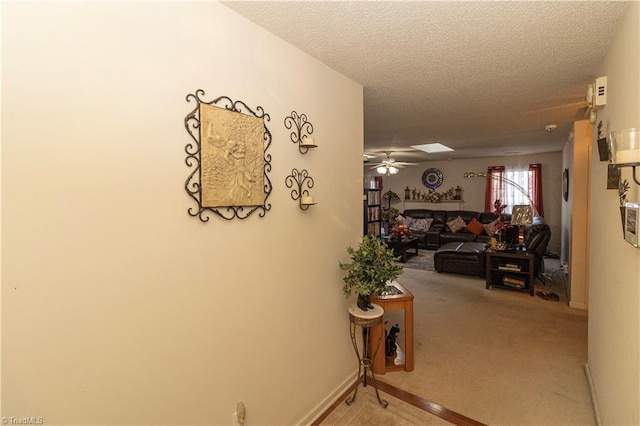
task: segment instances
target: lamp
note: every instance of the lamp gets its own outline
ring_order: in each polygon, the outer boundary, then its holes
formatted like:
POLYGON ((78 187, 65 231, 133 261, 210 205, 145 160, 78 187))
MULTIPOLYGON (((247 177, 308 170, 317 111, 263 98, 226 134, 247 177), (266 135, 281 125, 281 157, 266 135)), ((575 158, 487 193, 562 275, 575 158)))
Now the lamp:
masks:
POLYGON ((519 230, 518 241, 520 250, 524 250, 524 230, 523 225, 533 224, 533 216, 539 216, 537 208, 525 189, 520 185, 514 181, 505 177, 501 177, 483 172, 467 172, 462 175, 466 178, 473 178, 477 177, 497 180, 502 181, 516 188, 529 201, 529 205, 517 205, 513 206, 511 224, 518 226, 519 230))
POLYGON ((500 177, 484 172, 467 172, 462 175, 466 178, 473 178, 477 177, 484 178, 491 178, 495 180, 502 181, 509 184, 517 189, 521 194, 525 196, 530 205, 532 209, 532 216, 539 216, 538 210, 535 204, 531 198, 526 190, 520 185, 514 181, 510 179, 504 177, 500 177))
POLYGON ((636 184, 640 185, 640 181, 636 175, 636 167, 640 165, 640 131, 637 127, 618 131, 612 131, 609 138, 610 158, 610 162, 613 166, 618 168, 627 167, 632 167, 633 179, 636 184))
POLYGON ((518 226, 518 247, 520 251, 524 250, 524 225, 528 225, 533 223, 533 216, 532 207, 529 205, 515 205, 512 210, 511 224, 518 226))
POLYGON ((379 174, 386 175, 392 175, 398 173, 399 169, 396 167, 392 165, 380 165, 380 166, 376 168, 376 170, 379 174))

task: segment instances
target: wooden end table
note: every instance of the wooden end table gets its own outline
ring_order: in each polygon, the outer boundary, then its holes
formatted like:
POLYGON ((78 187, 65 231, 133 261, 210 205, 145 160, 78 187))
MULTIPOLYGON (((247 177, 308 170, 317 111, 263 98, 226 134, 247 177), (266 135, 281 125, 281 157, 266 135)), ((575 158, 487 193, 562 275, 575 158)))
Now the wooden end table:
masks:
POLYGON ((534 297, 535 281, 535 273, 534 269, 535 255, 524 251, 496 251, 489 249, 486 252, 486 288, 495 287, 528 292, 534 297))
MULTIPOLYGON (((392 310, 404 310, 405 361, 405 363, 400 365, 386 365, 384 350, 378 352, 373 360, 372 371, 383 376, 386 372, 395 371, 403 371, 410 372, 414 370, 413 311, 413 303, 414 297, 412 293, 401 285, 394 281, 391 285, 397 288, 402 294, 381 296, 371 295, 371 301, 383 308, 385 314, 392 310)), ((381 324, 376 325, 371 328, 373 335, 381 332, 384 337, 384 314, 381 324)))

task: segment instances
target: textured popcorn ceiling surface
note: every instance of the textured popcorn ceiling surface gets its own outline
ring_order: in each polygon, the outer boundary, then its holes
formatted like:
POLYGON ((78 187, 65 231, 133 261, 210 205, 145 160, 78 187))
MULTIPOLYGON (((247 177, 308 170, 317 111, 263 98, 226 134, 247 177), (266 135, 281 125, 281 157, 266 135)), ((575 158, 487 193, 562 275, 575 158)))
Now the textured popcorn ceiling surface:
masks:
POLYGON ((364 86, 365 124, 365 153, 392 151, 396 160, 415 161, 560 151, 568 139, 573 120, 585 119, 587 85, 595 80, 598 67, 615 35, 617 26, 626 6, 625 2, 553 2, 478 1, 472 2, 395 1, 391 2, 319 1, 231 1, 224 4, 264 28, 364 86), (454 153, 428 154, 412 150, 409 145, 439 142, 456 149, 454 153), (545 125, 556 123, 559 129, 551 133, 545 131, 545 125))

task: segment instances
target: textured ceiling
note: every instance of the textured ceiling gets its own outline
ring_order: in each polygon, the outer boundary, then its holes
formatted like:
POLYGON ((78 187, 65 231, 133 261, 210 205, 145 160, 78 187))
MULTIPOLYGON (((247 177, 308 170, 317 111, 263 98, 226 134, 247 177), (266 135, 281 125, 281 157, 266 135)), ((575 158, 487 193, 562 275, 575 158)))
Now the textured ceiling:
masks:
POLYGON ((573 121, 585 118, 587 85, 593 82, 626 6, 625 2, 552 2, 479 1, 471 2, 396 1, 392 2, 356 1, 233 1, 222 3, 364 86, 365 153, 392 151, 396 160, 421 161, 446 158, 461 158, 560 151, 568 138, 573 121), (409 145, 439 142, 456 149, 453 153, 428 154, 413 150, 409 145), (545 132, 545 126, 552 123, 559 125, 554 133, 545 132))

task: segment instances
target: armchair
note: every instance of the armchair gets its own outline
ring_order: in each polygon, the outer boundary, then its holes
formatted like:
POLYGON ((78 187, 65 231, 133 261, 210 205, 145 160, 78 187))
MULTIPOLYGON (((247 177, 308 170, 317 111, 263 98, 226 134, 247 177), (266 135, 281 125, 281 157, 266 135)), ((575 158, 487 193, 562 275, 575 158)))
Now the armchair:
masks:
POLYGON ((535 256, 534 265, 534 276, 546 285, 544 274, 544 254, 546 251, 551 235, 550 227, 542 220, 536 217, 532 225, 529 227, 525 244, 527 248, 527 251, 535 256))

